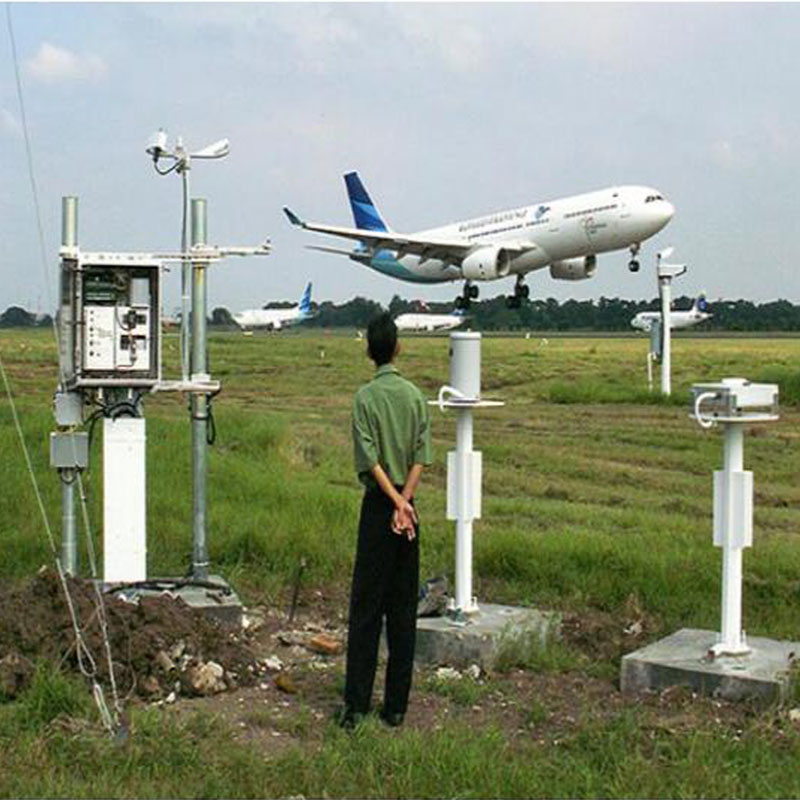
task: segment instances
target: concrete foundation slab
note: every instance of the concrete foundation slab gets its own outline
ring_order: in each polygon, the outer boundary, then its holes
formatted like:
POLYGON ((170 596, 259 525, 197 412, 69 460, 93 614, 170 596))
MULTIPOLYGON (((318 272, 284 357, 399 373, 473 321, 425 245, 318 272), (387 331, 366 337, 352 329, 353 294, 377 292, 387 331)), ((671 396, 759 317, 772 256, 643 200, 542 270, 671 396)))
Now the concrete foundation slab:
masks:
POLYGON ((103 584, 103 591, 133 601, 140 597, 166 595, 182 600, 191 608, 199 610, 223 624, 240 627, 242 622, 243 606, 238 596, 225 579, 217 575, 212 575, 203 581, 196 581, 190 578, 155 578, 135 583, 115 584, 103 584))
POLYGON ((457 624, 448 617, 418 618, 417 631, 415 659, 420 662, 458 667, 466 667, 473 663, 491 669, 504 648, 530 644, 531 639, 541 644, 560 637, 561 617, 559 613, 485 603, 480 605, 478 613, 468 617, 465 623, 457 624))
POLYGON ((751 650, 749 655, 711 657, 709 650, 719 639, 719 633, 694 629, 682 629, 668 637, 623 657, 621 667, 621 688, 623 692, 633 693, 645 690, 657 690, 676 685, 687 685, 697 692, 731 700, 752 699, 766 703, 784 700, 788 695, 794 678, 792 667, 796 657, 800 657, 800 642, 778 641, 757 637, 748 637, 747 643, 751 650))

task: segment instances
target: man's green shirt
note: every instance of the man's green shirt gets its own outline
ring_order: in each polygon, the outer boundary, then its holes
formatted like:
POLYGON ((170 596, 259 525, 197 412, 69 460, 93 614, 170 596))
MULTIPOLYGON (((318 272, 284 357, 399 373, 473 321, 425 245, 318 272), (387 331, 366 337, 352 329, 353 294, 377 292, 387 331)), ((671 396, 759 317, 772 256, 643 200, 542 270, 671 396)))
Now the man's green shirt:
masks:
POLYGON ((355 396, 353 410, 353 431, 355 467, 361 482, 369 488, 376 485, 370 471, 378 463, 395 485, 403 485, 413 464, 431 465, 432 451, 428 407, 420 390, 411 382, 403 378, 392 364, 385 364, 378 368, 372 380, 360 388, 355 396))

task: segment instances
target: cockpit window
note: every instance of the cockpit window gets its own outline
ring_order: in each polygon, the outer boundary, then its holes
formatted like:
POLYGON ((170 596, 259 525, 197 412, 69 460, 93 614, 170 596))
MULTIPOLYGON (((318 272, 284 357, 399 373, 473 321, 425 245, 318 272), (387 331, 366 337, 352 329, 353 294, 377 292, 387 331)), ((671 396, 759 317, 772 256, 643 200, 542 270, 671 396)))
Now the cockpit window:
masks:
POLYGON ((662 195, 658 194, 653 194, 646 197, 644 203, 648 203, 656 201, 663 201, 664 199, 662 195))

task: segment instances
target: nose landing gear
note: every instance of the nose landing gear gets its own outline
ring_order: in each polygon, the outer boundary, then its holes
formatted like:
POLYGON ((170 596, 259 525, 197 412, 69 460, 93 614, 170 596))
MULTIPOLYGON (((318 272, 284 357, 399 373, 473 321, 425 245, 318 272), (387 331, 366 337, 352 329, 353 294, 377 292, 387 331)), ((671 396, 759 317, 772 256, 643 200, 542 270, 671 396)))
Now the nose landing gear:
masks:
POLYGON ((638 272, 640 268, 639 261, 635 258, 640 249, 640 243, 634 243, 629 246, 629 248, 631 255, 631 259, 628 264, 629 270, 632 272, 638 272))

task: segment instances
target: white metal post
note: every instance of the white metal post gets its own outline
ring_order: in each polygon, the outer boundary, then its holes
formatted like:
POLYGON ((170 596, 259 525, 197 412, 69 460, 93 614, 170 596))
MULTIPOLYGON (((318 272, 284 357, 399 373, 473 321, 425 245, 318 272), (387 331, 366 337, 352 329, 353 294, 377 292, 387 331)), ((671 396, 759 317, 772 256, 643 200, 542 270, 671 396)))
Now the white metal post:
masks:
POLYGON ((719 641, 710 649, 713 656, 743 656, 751 652, 742 629, 742 600, 743 550, 753 545, 753 472, 743 470, 744 426, 778 420, 778 386, 774 384, 756 384, 741 378, 727 378, 719 382, 692 385, 693 414, 700 427, 709 428, 716 424, 724 425, 723 469, 713 472, 713 544, 722 549, 721 627, 719 641))
POLYGON ((447 453, 447 519, 456 521, 455 572, 455 590, 450 609, 453 621, 457 624, 467 623, 466 616, 476 614, 479 609, 473 594, 472 568, 473 554, 473 521, 481 517, 482 454, 473 450, 473 415, 476 408, 503 406, 503 401, 481 400, 480 377, 480 362, 481 333, 457 332, 450 335, 450 369, 449 384, 441 387, 436 405, 443 411, 448 407, 457 411, 456 430, 456 449, 447 453))
POLYGON ((671 323, 670 319, 671 303, 671 276, 659 277, 659 286, 661 298, 662 337, 661 368, 661 393, 667 396, 671 395, 671 323))
POLYGON ((721 525, 722 551, 721 632, 721 640, 714 650, 718 654, 734 655, 749 653, 742 630, 742 574, 743 552, 746 536, 737 535, 737 529, 752 530, 752 506, 749 507, 749 519, 738 518, 734 510, 747 514, 748 508, 741 509, 741 502, 736 502, 741 491, 736 476, 743 474, 743 446, 744 432, 742 423, 727 423, 724 427, 724 469, 721 477, 724 488, 720 499, 726 506, 724 513, 715 509, 715 513, 722 513, 721 525))
POLYGON ((473 514, 472 503, 468 501, 472 488, 470 484, 471 462, 473 454, 473 413, 470 408, 458 409, 456 433, 456 469, 457 473, 455 481, 458 487, 458 510, 456 521, 455 609, 464 613, 472 613, 477 610, 472 591, 473 514))

